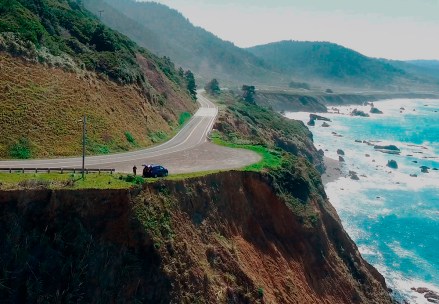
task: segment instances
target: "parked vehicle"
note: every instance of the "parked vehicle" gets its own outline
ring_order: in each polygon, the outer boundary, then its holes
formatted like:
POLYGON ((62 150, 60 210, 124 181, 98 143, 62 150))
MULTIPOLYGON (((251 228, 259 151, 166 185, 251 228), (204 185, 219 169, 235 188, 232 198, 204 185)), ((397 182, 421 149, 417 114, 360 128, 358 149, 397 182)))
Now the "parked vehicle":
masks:
POLYGON ((143 173, 143 177, 155 177, 153 178, 159 177, 163 177, 168 176, 168 170, 162 166, 160 165, 144 165, 143 173))

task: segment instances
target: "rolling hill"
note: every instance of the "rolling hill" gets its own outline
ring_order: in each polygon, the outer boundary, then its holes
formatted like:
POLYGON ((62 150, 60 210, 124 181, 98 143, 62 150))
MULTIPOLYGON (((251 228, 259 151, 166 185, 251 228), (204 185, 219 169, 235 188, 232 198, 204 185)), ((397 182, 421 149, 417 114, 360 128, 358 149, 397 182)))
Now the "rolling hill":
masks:
POLYGON ((339 86, 372 89, 382 89, 394 91, 403 91, 413 87, 426 88, 434 85, 433 79, 429 79, 427 74, 422 73, 422 68, 416 68, 410 64, 402 65, 398 64, 394 61, 388 61, 367 57, 357 52, 339 45, 327 42, 282 41, 253 47, 248 50, 263 60, 275 70, 285 75, 289 75, 293 78, 315 83, 319 83, 330 86, 339 86))
POLYGON ((183 67, 193 70, 202 82, 206 82, 213 78, 218 78, 222 84, 237 85, 248 83, 259 85, 274 85, 278 87, 285 87, 292 81, 307 81, 314 85, 351 89, 364 89, 398 91, 423 90, 437 90, 438 84, 432 68, 420 62, 401 62, 371 58, 336 44, 325 42, 312 42, 282 41, 246 49, 242 49, 193 24, 179 12, 164 5, 152 2, 136 2, 132 0, 85 0, 85 6, 96 15, 103 10, 102 21, 111 27, 128 36, 139 44, 162 56, 170 57, 183 67))
POLYGON ((169 59, 157 57, 145 49, 138 47, 133 41, 103 25, 99 20, 75 1, 61 0, 42 0, 38 1, 9 0, 0 2, 0 158, 22 158, 79 155, 83 131, 77 121, 85 114, 88 118, 87 153, 100 154, 136 149, 150 145, 171 135, 178 130, 180 117, 194 111, 196 106, 186 90, 186 80, 169 59))
POLYGON ((272 71, 263 61, 247 51, 217 37, 213 34, 199 27, 195 26, 179 12, 164 5, 152 2, 137 2, 129 0, 84 0, 85 6, 92 12, 97 15, 100 10, 104 10, 102 21, 109 26, 119 31, 134 40, 140 45, 149 49, 159 55, 169 57, 178 64, 195 72, 203 83, 215 78, 219 79, 221 84, 230 83, 276 83, 284 77, 280 74, 272 71))

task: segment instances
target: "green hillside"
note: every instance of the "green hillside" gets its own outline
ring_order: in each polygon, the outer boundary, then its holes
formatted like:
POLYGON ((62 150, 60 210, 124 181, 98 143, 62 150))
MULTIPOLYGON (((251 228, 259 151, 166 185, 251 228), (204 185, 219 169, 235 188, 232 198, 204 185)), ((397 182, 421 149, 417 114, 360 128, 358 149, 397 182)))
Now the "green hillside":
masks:
POLYGON ((395 66, 405 70, 411 73, 413 73, 425 78, 434 79, 439 84, 439 61, 435 60, 413 60, 411 61, 390 61, 391 64, 395 66))
MULTIPOLYGON (((404 90, 413 89, 413 86, 420 88, 425 87, 426 81, 419 72, 414 70, 406 69, 402 66, 395 65, 392 61, 386 61, 368 57, 357 52, 339 45, 327 42, 281 41, 265 45, 257 46, 247 49, 251 52, 262 59, 274 69, 277 71, 290 76, 294 78, 316 83, 322 83, 330 85, 376 89, 397 90, 404 90)), ((434 81, 426 80, 431 82, 432 85, 434 81)))
MULTIPOLYGON (((67 0, 3 0, 0 4, 0 30, 2 37, 2 48, 18 55, 35 56, 39 62, 49 61, 54 56, 59 56, 66 59, 56 64, 67 68, 83 68, 102 73, 121 83, 145 83, 144 75, 136 61, 135 53, 141 53, 146 56, 153 57, 153 55, 144 49, 140 49, 135 42, 103 25, 95 16, 85 9, 75 1, 67 0), (73 59, 73 63, 67 59, 73 59)), ((172 77, 177 81, 178 75, 174 68, 172 77)), ((160 62, 159 57, 153 59, 160 62)), ((164 60, 161 64, 167 64, 164 60)))
POLYGON ((82 136, 77 120, 87 114, 89 124, 87 148, 87 154, 102 154, 137 149, 157 142, 157 134, 163 134, 162 140, 178 131, 181 114, 194 112, 196 107, 187 90, 189 82, 183 70, 177 70, 169 58, 160 58, 139 46, 127 37, 105 26, 79 2, 67 0, 2 0, 0 7, 0 158, 27 158, 78 155, 82 136))
POLYGON ((206 82, 216 77, 222 83, 239 83, 246 82, 259 83, 274 82, 282 79, 280 75, 269 70, 262 60, 245 50, 237 47, 232 43, 222 40, 204 29, 195 26, 179 12, 161 4, 150 2, 137 2, 129 0, 84 0, 85 6, 91 11, 97 15, 100 10, 104 10, 101 18, 104 23, 128 36, 139 44, 162 56, 167 56, 183 67, 191 69, 206 82))

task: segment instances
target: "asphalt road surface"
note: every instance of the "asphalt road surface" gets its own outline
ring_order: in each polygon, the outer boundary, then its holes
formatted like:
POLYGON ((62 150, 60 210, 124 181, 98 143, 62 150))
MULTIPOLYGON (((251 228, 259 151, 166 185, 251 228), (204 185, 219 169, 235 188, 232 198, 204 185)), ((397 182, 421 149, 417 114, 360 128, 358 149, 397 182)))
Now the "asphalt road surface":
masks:
MULTIPOLYGON (((86 168, 97 169, 114 169, 118 172, 131 172, 134 165, 138 168, 137 172, 141 172, 143 164, 160 164, 168 168, 170 174, 196 172, 209 170, 236 169, 259 161, 261 157, 252 151, 228 148, 215 145, 209 142, 207 137, 213 126, 218 112, 217 107, 204 96, 198 93, 198 100, 201 107, 175 137, 160 145, 145 149, 130 152, 97 156, 86 156, 85 164, 86 168)), ((0 168, 82 168, 82 157, 76 158, 43 159, 31 160, 16 160, 0 161, 0 168)))

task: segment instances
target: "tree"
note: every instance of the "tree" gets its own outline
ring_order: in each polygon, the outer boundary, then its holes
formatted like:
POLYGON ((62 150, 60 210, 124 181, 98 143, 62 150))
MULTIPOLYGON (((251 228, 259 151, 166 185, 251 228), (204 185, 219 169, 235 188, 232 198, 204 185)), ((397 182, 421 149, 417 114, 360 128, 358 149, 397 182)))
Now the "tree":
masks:
POLYGON ((187 85, 187 90, 188 88, 189 93, 193 100, 197 100, 197 94, 196 90, 197 88, 195 80, 193 73, 189 70, 185 72, 185 77, 187 85))
POLYGON ((178 75, 183 78, 184 76, 184 71, 182 67, 179 67, 178 71, 178 75))
POLYGON ((218 95, 222 92, 221 91, 218 80, 217 79, 213 79, 208 83, 206 84, 205 89, 208 94, 213 95, 218 95))
POLYGON ((255 86, 243 85, 242 88, 243 94, 243 98, 246 102, 250 103, 255 104, 255 100, 254 97, 256 93, 255 90, 255 86))

